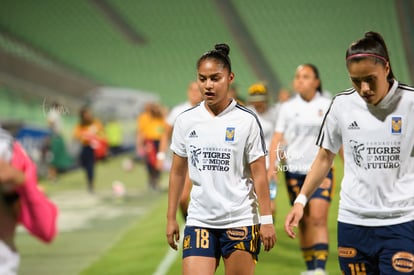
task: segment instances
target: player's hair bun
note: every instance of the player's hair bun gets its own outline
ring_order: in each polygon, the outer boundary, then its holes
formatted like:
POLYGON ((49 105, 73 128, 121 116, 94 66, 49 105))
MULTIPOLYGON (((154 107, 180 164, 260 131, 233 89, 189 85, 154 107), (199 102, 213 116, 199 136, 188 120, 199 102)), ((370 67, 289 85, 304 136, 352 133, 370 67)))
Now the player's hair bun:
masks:
POLYGON ((221 44, 216 44, 215 46, 215 50, 221 53, 226 56, 228 56, 230 51, 230 47, 227 44, 223 43, 221 44))
POLYGON ((382 45, 384 46, 385 44, 383 37, 378 33, 373 31, 369 31, 367 32, 366 32, 364 36, 365 36, 365 38, 371 39, 378 42, 382 45))

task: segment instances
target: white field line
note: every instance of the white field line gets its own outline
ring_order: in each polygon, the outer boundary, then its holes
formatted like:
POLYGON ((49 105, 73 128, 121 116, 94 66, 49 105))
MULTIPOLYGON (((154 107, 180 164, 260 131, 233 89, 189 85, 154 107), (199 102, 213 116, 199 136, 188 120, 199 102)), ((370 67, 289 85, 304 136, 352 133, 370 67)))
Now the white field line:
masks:
MULTIPOLYGON (((173 250, 175 249, 169 248, 163 259, 158 266, 156 271, 152 274, 155 275, 166 275, 169 270, 171 266, 179 255, 181 254, 181 245, 179 247, 178 251, 173 250)), ((180 237, 180 245, 181 241, 184 235, 184 229, 185 225, 181 225, 180 237)))

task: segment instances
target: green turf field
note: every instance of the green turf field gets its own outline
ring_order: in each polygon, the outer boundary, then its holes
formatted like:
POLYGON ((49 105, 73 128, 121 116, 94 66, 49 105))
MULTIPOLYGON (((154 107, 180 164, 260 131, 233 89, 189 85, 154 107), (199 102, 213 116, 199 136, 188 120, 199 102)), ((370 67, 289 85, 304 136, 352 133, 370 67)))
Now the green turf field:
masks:
MULTIPOLYGON (((165 191, 161 192, 150 191, 147 187, 145 170, 142 164, 136 163, 132 171, 123 171, 121 163, 126 156, 121 156, 99 164, 97 168, 97 192, 93 195, 87 195, 83 172, 75 171, 62 176, 57 183, 40 182, 52 200, 56 202, 60 209, 59 224, 59 234, 52 244, 46 245, 36 240, 20 229, 17 240, 21 256, 20 275, 98 275, 109 274, 170 275, 181 274, 181 264, 180 253, 170 250, 165 238, 165 221, 167 198, 167 181, 168 175, 164 174, 162 185, 165 191), (127 189, 127 195, 123 200, 112 196, 111 187, 114 180, 123 181, 127 189)), ((255 274, 298 274, 305 269, 296 240, 289 239, 283 230, 284 219, 290 207, 287 198, 287 193, 282 181, 279 185, 277 200, 278 209, 276 223, 278 242, 275 248, 269 253, 261 252, 255 274)), ((336 160, 336 192, 330 211, 329 223, 331 247, 327 269, 330 275, 339 275, 336 248, 336 223, 339 183, 343 173, 341 162, 336 160)), ((224 274, 222 262, 215 274, 224 274)))

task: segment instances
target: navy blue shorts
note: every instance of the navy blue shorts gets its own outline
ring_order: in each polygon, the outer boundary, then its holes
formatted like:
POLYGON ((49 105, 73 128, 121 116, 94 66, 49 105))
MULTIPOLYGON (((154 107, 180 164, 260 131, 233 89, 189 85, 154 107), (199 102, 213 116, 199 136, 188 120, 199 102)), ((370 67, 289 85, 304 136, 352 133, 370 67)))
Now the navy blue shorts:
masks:
POLYGON ((388 226, 370 227, 354 225, 338 222, 338 251, 340 267, 343 275, 352 275, 356 274, 365 275, 381 275, 414 274, 414 221, 396 225, 388 226))
POLYGON ((257 261, 261 246, 260 235, 259 233, 260 229, 260 225, 252 225, 254 226, 249 226, 226 229, 213 229, 200 227, 186 226, 184 233, 183 246, 183 258, 191 256, 197 256, 212 257, 219 259, 221 256, 226 257, 230 255, 233 251, 238 250, 247 251, 252 254, 254 260, 257 261))
MULTIPOLYGON (((285 178, 290 201, 291 205, 293 205, 294 201, 299 194, 304 182, 306 175, 301 174, 293 173, 286 171, 285 174, 285 178)), ((317 189, 312 195, 309 199, 310 200, 314 198, 320 198, 331 202, 333 194, 333 185, 334 187, 333 178, 333 169, 330 170, 326 177, 324 181, 317 189)))

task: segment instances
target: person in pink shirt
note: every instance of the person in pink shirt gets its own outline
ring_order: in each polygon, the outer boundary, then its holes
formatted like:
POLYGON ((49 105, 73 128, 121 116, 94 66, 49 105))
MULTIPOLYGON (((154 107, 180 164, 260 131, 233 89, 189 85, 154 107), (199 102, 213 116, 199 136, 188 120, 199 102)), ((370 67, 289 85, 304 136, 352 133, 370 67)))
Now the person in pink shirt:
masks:
POLYGON ((0 128, 0 274, 8 274, 12 275, 18 273, 19 257, 15 243, 16 229, 18 224, 22 224, 30 234, 42 241, 48 243, 52 241, 56 235, 57 231, 56 223, 58 210, 55 204, 49 200, 40 190, 37 186, 37 174, 35 165, 19 143, 7 132, 0 128))

